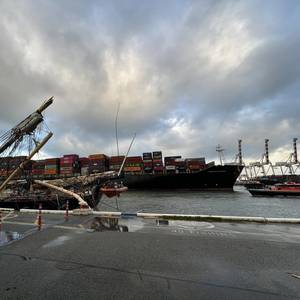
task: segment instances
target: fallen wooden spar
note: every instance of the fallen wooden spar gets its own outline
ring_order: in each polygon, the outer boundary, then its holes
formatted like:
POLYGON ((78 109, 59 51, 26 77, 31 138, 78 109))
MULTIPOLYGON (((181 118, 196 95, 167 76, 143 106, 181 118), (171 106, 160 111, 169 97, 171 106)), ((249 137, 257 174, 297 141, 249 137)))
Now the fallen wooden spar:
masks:
POLYGON ((65 194, 73 197, 78 200, 80 206, 84 206, 85 207, 90 208, 87 202, 84 200, 77 194, 71 191, 65 189, 61 187, 56 186, 47 182, 42 181, 38 180, 34 180, 34 183, 44 186, 48 188, 53 189, 65 194))

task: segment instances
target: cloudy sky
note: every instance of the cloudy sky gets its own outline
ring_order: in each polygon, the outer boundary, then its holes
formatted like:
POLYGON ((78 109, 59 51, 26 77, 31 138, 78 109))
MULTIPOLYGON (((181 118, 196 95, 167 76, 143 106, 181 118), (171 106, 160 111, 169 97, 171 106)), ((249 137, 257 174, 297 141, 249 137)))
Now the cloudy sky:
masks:
POLYGON ((120 102, 119 125, 119 137, 120 151, 125 153, 134 132, 137 136, 131 154, 140 154, 145 151, 162 150, 165 155, 206 156, 208 160, 216 157, 215 146, 220 143, 224 148, 227 161, 232 160, 237 150, 237 139, 242 138, 245 158, 258 160, 263 150, 265 138, 269 138, 273 159, 285 159, 291 151, 293 137, 299 137, 300 83, 300 1, 277 0, 193 1, 189 0, 157 1, 136 0, 100 1, 0 0, 0 131, 6 131, 39 106, 44 99, 54 96, 55 102, 45 113, 47 126, 54 132, 54 136, 44 150, 45 156, 58 156, 68 153, 76 153, 83 155, 98 153, 116 154, 115 130, 114 125, 117 108, 120 102))

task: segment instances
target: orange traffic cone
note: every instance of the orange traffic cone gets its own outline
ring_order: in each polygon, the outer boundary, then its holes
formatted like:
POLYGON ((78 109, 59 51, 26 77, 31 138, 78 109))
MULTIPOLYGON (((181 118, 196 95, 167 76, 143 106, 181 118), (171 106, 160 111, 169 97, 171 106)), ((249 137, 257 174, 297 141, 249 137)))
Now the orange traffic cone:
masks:
POLYGON ((39 210, 37 214, 37 217, 35 221, 35 225, 39 226, 38 227, 39 232, 40 231, 42 227, 42 205, 40 202, 39 206, 39 210))

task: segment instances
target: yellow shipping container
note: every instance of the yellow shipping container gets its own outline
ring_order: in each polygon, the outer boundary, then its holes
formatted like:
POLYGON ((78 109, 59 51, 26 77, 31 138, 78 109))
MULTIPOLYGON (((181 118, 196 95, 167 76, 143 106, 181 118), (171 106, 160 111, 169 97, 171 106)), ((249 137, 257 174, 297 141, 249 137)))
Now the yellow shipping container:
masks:
POLYGON ((125 167, 124 170, 126 172, 139 172, 143 169, 141 167, 133 166, 129 167, 125 167))

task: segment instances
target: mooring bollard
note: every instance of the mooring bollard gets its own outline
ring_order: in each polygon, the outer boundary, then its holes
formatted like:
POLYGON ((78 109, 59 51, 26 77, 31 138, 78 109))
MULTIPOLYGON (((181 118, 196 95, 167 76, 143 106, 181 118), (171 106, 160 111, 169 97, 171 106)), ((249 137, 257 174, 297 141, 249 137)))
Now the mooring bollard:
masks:
POLYGON ((67 199, 66 204, 65 219, 65 221, 68 221, 69 217, 69 202, 67 199))
POLYGON ((42 205, 40 202, 39 207, 39 209, 37 219, 38 230, 40 231, 42 227, 42 205))

